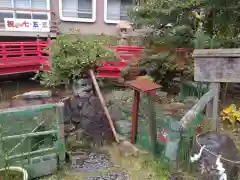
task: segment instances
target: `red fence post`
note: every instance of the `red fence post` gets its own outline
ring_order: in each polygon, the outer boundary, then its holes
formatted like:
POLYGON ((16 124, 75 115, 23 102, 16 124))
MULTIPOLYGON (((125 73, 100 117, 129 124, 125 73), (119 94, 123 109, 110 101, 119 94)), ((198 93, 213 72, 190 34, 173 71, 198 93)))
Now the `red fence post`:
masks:
POLYGON ((3 61, 6 61, 7 55, 6 47, 3 43, 2 47, 2 51, 3 61))
POLYGON ((37 52, 38 60, 40 64, 41 65, 42 65, 42 61, 40 60, 42 60, 41 56, 41 52, 40 41, 39 39, 36 40, 37 52))
POLYGON ((133 103, 132 118, 132 130, 131 143, 134 144, 136 143, 136 139, 138 126, 138 118, 139 110, 140 96, 140 92, 138 90, 134 90, 134 99, 133 103))
POLYGON ((22 41, 21 44, 18 46, 20 46, 21 56, 22 57, 26 56, 25 55, 25 50, 24 43, 22 41))
POLYGON ((52 67, 52 61, 51 50, 49 46, 51 45, 52 41, 49 37, 47 41, 48 51, 48 60, 47 60, 49 64, 50 67, 52 67))

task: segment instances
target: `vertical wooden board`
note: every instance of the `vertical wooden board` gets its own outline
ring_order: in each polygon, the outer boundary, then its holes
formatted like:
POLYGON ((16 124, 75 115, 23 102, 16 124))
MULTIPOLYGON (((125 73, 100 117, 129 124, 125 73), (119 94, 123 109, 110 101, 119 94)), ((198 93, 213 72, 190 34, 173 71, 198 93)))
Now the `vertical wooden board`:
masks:
POLYGON ((58 147, 59 163, 60 168, 61 166, 62 168, 65 163, 66 157, 66 155, 65 139, 64 136, 64 121, 63 123, 64 116, 63 112, 64 104, 62 103, 58 103, 56 110, 56 115, 57 127, 57 131, 58 147))
POLYGON ((220 87, 220 83, 212 83, 211 86, 214 92, 213 91, 214 95, 213 99, 212 114, 212 129, 216 131, 218 131, 219 121, 219 97, 220 87))
POLYGON ((154 100, 150 97, 146 97, 148 98, 148 105, 149 121, 149 133, 150 137, 149 138, 151 139, 149 139, 151 143, 153 154, 157 153, 156 152, 156 144, 157 138, 156 119, 155 104, 154 100))
POLYGON ((194 80, 196 81, 209 82, 236 82, 236 83, 240 82, 240 58, 238 57, 230 58, 232 57, 195 57, 194 68, 194 80))

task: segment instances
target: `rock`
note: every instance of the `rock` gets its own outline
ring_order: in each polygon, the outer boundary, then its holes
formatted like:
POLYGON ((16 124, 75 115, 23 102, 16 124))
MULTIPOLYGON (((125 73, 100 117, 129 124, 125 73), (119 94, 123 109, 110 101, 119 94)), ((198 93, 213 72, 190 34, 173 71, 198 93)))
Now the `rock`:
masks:
POLYGON ((80 120, 79 116, 73 116, 72 118, 72 122, 75 124, 79 124, 81 122, 81 118, 80 120))
POLYGON ((72 88, 75 95, 80 95, 80 96, 84 94, 86 92, 90 92, 92 89, 92 83, 90 79, 86 78, 81 78, 83 79, 75 80, 73 81, 72 88))
POLYGON ((79 129, 75 132, 76 136, 76 141, 80 141, 82 139, 84 131, 83 129, 79 129))
POLYGON ((121 110, 117 107, 113 105, 109 107, 109 112, 111 116, 112 119, 116 121, 123 119, 123 116, 121 110))
POLYGON ((132 122, 128 120, 119 120, 121 121, 117 121, 115 122, 116 126, 116 130, 121 134, 129 137, 130 135, 131 137, 132 126, 132 122))
POLYGON ((69 153, 68 151, 69 158, 71 162, 71 167, 74 169, 81 168, 83 166, 85 158, 86 160, 88 156, 86 152, 82 151, 74 152, 70 151, 69 153))
POLYGON ((130 180, 130 179, 127 173, 123 172, 113 172, 115 173, 108 172, 110 173, 106 173, 100 176, 92 177, 87 177, 86 180, 130 180))
MULTIPOLYGON (((67 99, 64 103, 64 108, 65 124, 74 124, 75 128, 74 130, 81 128, 83 129, 85 136, 89 137, 91 141, 95 144, 101 145, 105 140, 108 141, 112 141, 113 140, 112 133, 107 120, 99 99, 91 92, 89 92, 89 96, 76 96, 72 98, 67 99)), ((66 125, 66 129, 67 133, 69 131, 66 125)))
POLYGON ((81 128, 84 129, 86 129, 90 122, 89 118, 87 117, 82 117, 81 120, 80 125, 81 123, 81 128))
POLYGON ((75 130, 75 126, 72 124, 65 124, 64 127, 64 131, 67 135, 68 134, 74 131, 75 130))
POLYGON ((88 155, 85 159, 81 166, 74 168, 76 171, 85 172, 95 172, 101 170, 106 170, 112 168, 114 166, 109 156, 109 155, 102 153, 95 153, 93 152, 89 154, 88 155))
POLYGON ((89 102, 92 106, 94 109, 93 110, 94 112, 103 111, 103 108, 101 103, 98 97, 92 96, 89 101, 89 102))
POLYGON ((119 151, 120 155, 125 156, 137 156, 139 152, 139 151, 134 145, 127 141, 120 141, 120 143, 118 144, 114 144, 115 148, 119 151))

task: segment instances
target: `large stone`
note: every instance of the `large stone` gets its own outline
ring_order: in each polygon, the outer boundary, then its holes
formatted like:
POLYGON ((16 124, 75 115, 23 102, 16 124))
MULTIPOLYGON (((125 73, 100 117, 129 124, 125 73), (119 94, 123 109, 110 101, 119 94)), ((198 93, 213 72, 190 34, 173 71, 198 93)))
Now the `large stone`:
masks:
POLYGON ((94 108, 93 111, 98 112, 99 111, 103 111, 103 108, 101 103, 98 97, 92 96, 89 101, 89 102, 92 106, 94 108))
POLYGON ((89 117, 95 116, 96 112, 92 104, 88 103, 85 103, 83 106, 81 113, 82 113, 82 116, 89 117))
POLYGON ((79 124, 81 121, 81 117, 79 117, 75 116, 75 118, 73 115, 72 120, 72 122, 75 124, 79 124))
POLYGON ((90 119, 86 117, 81 117, 81 121, 80 125, 81 123, 81 128, 86 129, 88 126, 90 122, 90 119))
POLYGON ((85 136, 88 136, 93 143, 98 144, 102 144, 102 142, 106 140, 111 142, 113 138, 111 130, 100 101, 98 97, 94 96, 92 92, 91 93, 90 91, 89 96, 75 96, 74 98, 66 100, 65 103, 65 124, 74 124, 75 127, 75 131, 80 128, 83 129, 85 136))
POLYGON ((129 136, 131 135, 132 127, 132 122, 128 120, 119 120, 121 121, 117 121, 115 122, 117 131, 121 134, 124 135, 129 136))
POLYGON ((121 109, 113 105, 109 107, 109 111, 112 119, 115 121, 116 121, 120 120, 124 118, 122 113, 121 109))
POLYGON ((83 93, 85 92, 90 92, 92 89, 92 83, 90 79, 86 78, 85 79, 83 78, 84 79, 75 80, 72 85, 72 88, 75 95, 85 94, 83 93))

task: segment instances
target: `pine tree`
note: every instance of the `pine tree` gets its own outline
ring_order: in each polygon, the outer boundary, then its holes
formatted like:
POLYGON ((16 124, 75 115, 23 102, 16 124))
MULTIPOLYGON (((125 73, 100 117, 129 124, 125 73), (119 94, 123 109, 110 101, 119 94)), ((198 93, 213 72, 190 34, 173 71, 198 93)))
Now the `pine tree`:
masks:
MULTIPOLYGON (((134 24, 139 27, 149 27, 152 29, 152 33, 148 34, 144 45, 149 48, 146 51, 146 60, 140 62, 142 67, 149 70, 150 75, 154 77, 156 81, 168 81, 167 76, 174 77, 175 72, 182 72, 185 67, 180 66, 175 57, 179 54, 172 50, 175 48, 234 48, 240 46, 239 26, 240 18, 240 1, 236 0, 147 0, 134 9, 134 11, 130 12, 130 16, 134 24), (169 49, 161 53, 155 50, 160 47, 169 49)), ((189 71, 190 64, 188 67, 187 71, 189 71)))

